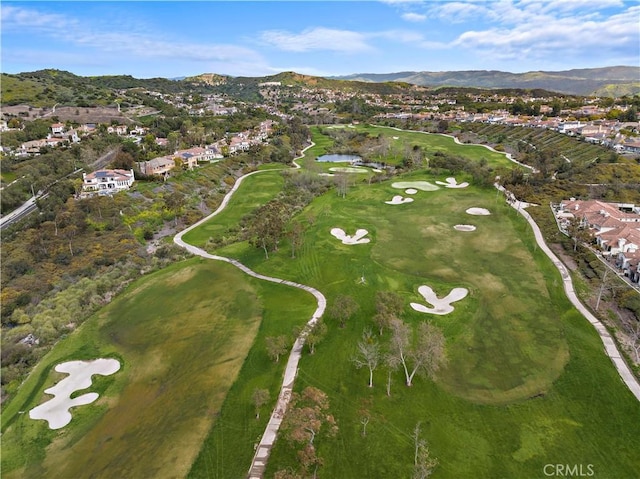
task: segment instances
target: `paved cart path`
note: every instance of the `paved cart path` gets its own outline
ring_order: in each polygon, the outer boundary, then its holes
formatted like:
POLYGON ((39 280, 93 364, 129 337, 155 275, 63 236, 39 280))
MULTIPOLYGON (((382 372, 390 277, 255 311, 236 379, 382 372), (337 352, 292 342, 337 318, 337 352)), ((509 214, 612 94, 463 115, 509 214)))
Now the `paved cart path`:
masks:
MULTIPOLYGON (((548 256, 559 271, 561 275, 566 296, 580 313, 589 321, 596 330, 604 346, 605 353, 609 356, 623 381, 635 397, 640 401, 640 383, 633 373, 620 353, 612 336, 606 328, 583 304, 576 295, 571 277, 566 267, 547 245, 538 226, 530 215, 525 209, 529 204, 517 201, 508 203, 514 208, 527 220, 533 231, 537 243, 542 250, 548 256)), ((501 186, 499 190, 504 190, 501 186)))
MULTIPOLYGON (((182 239, 185 234, 201 225, 222 212, 227 206, 233 195, 238 189, 245 178, 252 175, 273 170, 261 170, 252 172, 241 177, 237 180, 233 187, 225 196, 219 207, 212 213, 174 236, 174 242, 191 253, 204 258, 230 263, 252 277, 305 290, 314 296, 317 302, 317 307, 312 316, 294 343, 285 368, 283 381, 277 402, 264 432, 258 445, 248 472, 248 479, 262 479, 265 467, 291 396, 300 358, 307 335, 309 331, 323 314, 326 308, 326 297, 316 289, 306 285, 261 274, 252 270, 237 260, 221 256, 211 254, 202 249, 187 243, 182 239)), ((303 158, 305 150, 313 145, 313 143, 302 151, 303 155, 295 159, 303 158)), ((294 168, 300 168, 299 164, 294 161, 294 168)))

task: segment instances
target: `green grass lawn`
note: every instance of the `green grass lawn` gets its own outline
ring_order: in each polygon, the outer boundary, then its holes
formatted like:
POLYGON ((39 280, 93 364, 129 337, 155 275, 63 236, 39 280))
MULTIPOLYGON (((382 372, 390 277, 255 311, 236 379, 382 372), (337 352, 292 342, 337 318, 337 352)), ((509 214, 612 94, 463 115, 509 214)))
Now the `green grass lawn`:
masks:
MULTIPOLYGON (((640 444, 640 407, 614 371, 593 328, 573 309, 563 295, 558 273, 535 246, 526 223, 491 190, 467 189, 420 192, 410 205, 390 206, 382 203, 396 192, 389 184, 354 187, 343 201, 332 192, 316 200, 302 215, 315 217, 315 224, 308 229, 303 250, 297 259, 290 260, 286 246, 265 262, 258 251, 241 244, 221 250, 221 254, 232 254, 258 271, 316 286, 331 300, 341 293, 352 295, 362 308, 343 330, 331 323, 329 337, 319 346, 317 354, 303 358, 296 390, 312 384, 328 393, 341 431, 336 439, 318 438, 318 446, 325 463, 322 473, 325 477, 410 477, 414 449, 410 436, 417 422, 422 422, 424 434, 440 464, 433 478, 515 478, 542 477, 545 463, 592 464, 600 477, 633 478, 640 461, 634 451, 640 444), (349 362, 364 328, 372 327, 373 299, 377 290, 394 291, 406 298, 405 320, 414 325, 427 320, 441 327, 447 338, 449 363, 434 382, 421 378, 410 388, 404 387, 401 373, 394 374, 393 397, 387 399, 384 390, 385 371, 376 371, 373 391, 366 387, 367 374, 349 362), (409 309, 408 302, 421 300, 416 289, 423 284, 430 285, 442 296, 455 287, 467 287, 469 296, 455 304, 455 312, 445 316, 427 316, 409 309), (328 234, 332 227, 368 229, 372 244, 345 246, 328 234), (470 216, 464 211, 473 205, 490 209, 491 216, 470 216), (365 409, 371 418, 367 436, 362 438, 360 420, 365 409), (453 224, 476 224, 475 232, 456 232, 453 224), (359 277, 364 276, 367 285, 359 284, 359 277)), ((268 466, 271 474, 285 466, 295 467, 297 457, 289 444, 279 441, 268 466)), ((417 173, 405 179, 429 179, 427 175, 417 173)))
POLYGON ((285 184, 281 172, 274 170, 255 174, 244 179, 240 186, 238 191, 231 199, 228 207, 210 221, 184 235, 183 239, 188 243, 201 247, 205 244, 210 237, 216 237, 222 235, 231 228, 235 227, 242 218, 275 197, 285 184))
MULTIPOLYGON (((640 468, 640 405, 620 380, 594 329, 566 300, 558 272, 535 244, 528 224, 492 190, 475 187, 417 192, 412 203, 394 206, 383 203, 404 190, 392 188, 393 181, 444 180, 425 169, 372 186, 364 180, 349 188, 345 199, 331 191, 316 199, 295 218, 306 226, 304 242, 294 259, 286 239, 266 262, 262 251, 242 241, 211 252, 238 259, 257 272, 318 287, 331 303, 340 293, 354 297, 361 309, 342 329, 328 317, 329 331, 314 355, 303 355, 295 389, 316 386, 327 393, 340 431, 334 439, 320 435, 314 442, 324 462, 317 477, 338 478, 403 478, 412 476, 414 447, 411 435, 417 422, 439 464, 432 477, 437 479, 494 478, 515 479, 543 478, 545 464, 592 465, 596 478, 635 479, 640 468), (356 369, 351 360, 364 329, 372 327, 376 291, 394 291, 405 300, 403 319, 414 327, 426 320, 440 327, 446 336, 449 362, 434 379, 418 378, 407 388, 399 371, 394 373, 391 397, 385 395, 386 370, 375 370, 373 388, 367 388, 368 372, 356 369), (408 307, 410 302, 424 302, 418 292, 419 285, 429 285, 442 297, 457 286, 469 289, 468 296, 454 304, 454 312, 444 316, 424 315, 408 307), (371 243, 349 247, 329 234, 334 226, 353 234, 357 228, 367 229, 371 243), (489 209, 490 216, 471 216, 464 211, 471 206, 489 209), (474 224, 476 232, 454 231, 455 224, 474 224), (366 436, 362 434, 362 418, 370 418, 366 436)), ((279 390, 284 359, 277 364, 268 361, 263 343, 266 336, 290 333, 292 326, 306 323, 316 305, 309 293, 247 278, 228 265, 191 259, 141 280, 47 355, 3 413, 3 473, 9 477, 45 477, 48 470, 80 478, 90 462, 96 477, 181 477, 224 478, 244 477, 279 390), (19 413, 41 402, 43 389, 53 384, 52 367, 63 360, 98 356, 118 357, 125 367, 115 375, 100 379, 97 386, 104 394, 96 404, 76 409, 71 427, 55 432, 19 413), (250 399, 255 388, 268 388, 272 398, 257 421, 250 399)), ((240 187, 227 210, 183 238, 198 246, 234 227, 243 216, 275 196, 284 185, 279 171, 251 175, 240 187)), ((481 147, 455 145, 450 138, 364 126, 374 133, 400 137, 398 143, 424 141, 428 151, 438 148, 497 166, 509 161, 481 147)), ((296 449, 279 437, 268 465, 267 478, 280 469, 298 467, 296 449)), ((302 163, 323 153, 328 144, 319 139, 302 163)), ((378 339, 386 346, 389 332, 378 339)), ((470 179, 458 174, 458 182, 470 179)))
MULTIPOLYGON (((187 474, 242 367, 249 388, 259 385, 270 389, 275 401, 282 365, 268 361, 264 349, 264 335, 290 333, 292 326, 306 322, 315 307, 315 301, 308 293, 251 279, 232 266, 223 263, 193 259, 170 267, 140 280, 46 356, 20 390, 19 394, 3 412, 2 465, 3 477, 69 477, 152 477, 156 478, 183 477, 187 474), (102 394, 96 403, 72 409, 73 419, 69 426, 55 431, 49 430, 46 422, 28 419, 28 411, 46 399, 43 390, 62 378, 52 369, 57 363, 73 359, 91 359, 111 356, 121 361, 122 369, 109 377, 96 376, 92 390, 102 394), (251 350, 248 365, 244 362, 251 350)), ((253 409, 245 405, 246 424, 257 430, 264 427, 264 422, 255 421, 253 409)), ((238 455, 245 468, 253 446, 245 441, 236 448, 247 452, 238 455)))
POLYGON ((395 128, 370 125, 356 125, 356 131, 367 132, 373 136, 383 135, 392 139, 389 164, 399 164, 403 158, 405 144, 417 145, 425 149, 428 156, 438 151, 445 152, 452 155, 459 155, 478 162, 484 159, 488 165, 495 168, 501 166, 516 167, 515 163, 509 161, 503 153, 492 151, 483 146, 475 145, 458 144, 450 136, 422 132, 408 131, 400 131, 395 128))

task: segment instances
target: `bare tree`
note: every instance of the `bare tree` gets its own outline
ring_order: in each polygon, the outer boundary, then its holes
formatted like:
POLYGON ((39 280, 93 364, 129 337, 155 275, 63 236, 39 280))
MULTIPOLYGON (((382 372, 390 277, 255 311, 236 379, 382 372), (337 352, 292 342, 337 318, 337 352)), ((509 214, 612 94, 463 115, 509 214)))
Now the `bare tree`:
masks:
POLYGON ((339 197, 345 198, 348 190, 349 184, 349 174, 345 172, 340 171, 335 174, 334 179, 336 186, 339 197))
POLYGON ((260 409, 268 402, 270 398, 270 392, 266 389, 262 389, 256 388, 252 396, 252 402, 254 405, 256 413, 256 419, 259 419, 260 413, 260 409))
POLYGON ((437 459, 431 457, 426 441, 420 437, 420 423, 418 422, 415 427, 412 436, 414 440, 414 468, 413 479, 425 479, 431 476, 432 473, 438 463, 437 459))
POLYGON ((390 396, 391 387, 392 379, 392 374, 397 370, 401 363, 399 357, 391 353, 384 354, 383 361, 385 366, 387 370, 387 377, 386 392, 387 396, 390 396))
POLYGON ((404 369, 407 386, 411 386, 415 375, 419 373, 432 377, 435 373, 446 360, 444 335, 437 327, 429 323, 420 323, 415 340, 411 341, 411 332, 408 326, 398 319, 392 323, 392 352, 398 358, 404 369))
POLYGON ((379 344, 373 337, 372 332, 366 329, 363 333, 362 339, 358 342, 356 355, 352 359, 357 368, 367 367, 369 371, 369 381, 368 386, 373 388, 373 372, 378 366, 381 356, 379 344))
POLYGON ((640 320, 632 318, 622 322, 627 335, 629 345, 634 352, 635 356, 635 362, 640 364, 640 320))
POLYGON ((278 363, 279 357, 287 352, 288 344, 288 340, 286 336, 283 335, 279 336, 270 336, 265 338, 267 353, 271 359, 278 363))

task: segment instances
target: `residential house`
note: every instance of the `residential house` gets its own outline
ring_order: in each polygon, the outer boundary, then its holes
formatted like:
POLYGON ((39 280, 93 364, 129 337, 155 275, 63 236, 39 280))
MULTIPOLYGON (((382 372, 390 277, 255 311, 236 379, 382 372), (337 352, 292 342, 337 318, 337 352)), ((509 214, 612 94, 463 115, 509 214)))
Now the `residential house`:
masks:
POLYGON ((127 134, 127 126, 125 125, 117 125, 113 126, 108 126, 106 131, 110 134, 116 134, 120 136, 123 136, 127 134))
POLYGON ((50 126, 51 131, 51 134, 54 136, 61 137, 64 133, 65 129, 65 125, 61 123, 55 123, 50 126))
POLYGON ((175 166, 175 162, 171 156, 161 156, 148 161, 142 162, 137 163, 139 167, 141 173, 147 176, 154 176, 152 175, 167 177, 169 173, 175 166))
POLYGON ((100 195, 112 194, 121 191, 128 190, 135 181, 134 173, 133 169, 127 171, 119 169, 114 170, 102 169, 88 174, 83 173, 82 196, 90 196, 96 193, 100 195))

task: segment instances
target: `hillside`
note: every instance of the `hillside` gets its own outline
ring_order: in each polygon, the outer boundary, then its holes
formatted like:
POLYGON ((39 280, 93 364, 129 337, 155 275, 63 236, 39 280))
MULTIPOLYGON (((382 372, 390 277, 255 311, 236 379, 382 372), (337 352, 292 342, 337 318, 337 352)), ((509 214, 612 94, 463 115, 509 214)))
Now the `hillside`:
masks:
MULTIPOLYGON (((614 67, 569 70, 565 71, 534 71, 523 73, 514 73, 490 70, 451 71, 437 72, 403 72, 383 74, 374 74, 362 73, 345 76, 333 77, 336 79, 371 82, 396 81, 418 85, 434 87, 441 86, 454 86, 488 88, 512 88, 533 89, 537 88, 564 93, 582 95, 590 95, 599 89, 607 85, 626 84, 636 81, 640 78, 640 67, 618 66, 614 67)), ((616 92, 615 88, 610 90, 612 92, 616 92)))

